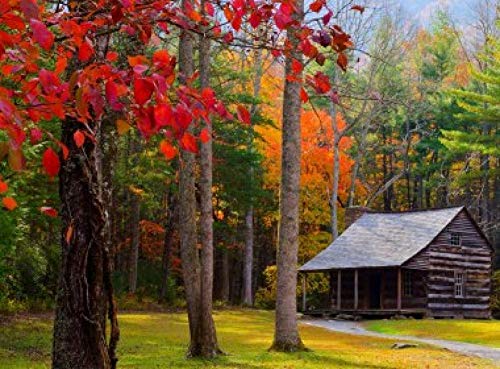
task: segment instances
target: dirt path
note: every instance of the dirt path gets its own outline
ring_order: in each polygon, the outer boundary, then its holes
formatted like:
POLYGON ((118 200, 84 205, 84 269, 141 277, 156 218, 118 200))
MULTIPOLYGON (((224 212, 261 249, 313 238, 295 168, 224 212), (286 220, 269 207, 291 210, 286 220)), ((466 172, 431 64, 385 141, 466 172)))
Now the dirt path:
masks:
POLYGON ((500 349, 488 347, 480 345, 461 342, 437 339, 414 337, 416 336, 394 335, 379 333, 367 330, 358 322, 317 319, 312 320, 305 320, 301 323, 324 328, 333 331, 350 334, 368 336, 391 339, 394 340, 403 340, 423 343, 442 347, 455 352, 470 356, 477 356, 483 358, 492 360, 498 365, 500 365, 500 349))

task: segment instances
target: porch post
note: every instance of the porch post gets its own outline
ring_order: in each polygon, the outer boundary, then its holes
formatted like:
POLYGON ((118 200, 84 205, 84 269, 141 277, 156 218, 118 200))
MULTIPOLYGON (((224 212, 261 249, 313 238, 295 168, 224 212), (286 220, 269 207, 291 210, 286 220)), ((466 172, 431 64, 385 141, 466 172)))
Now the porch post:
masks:
POLYGON ((341 270, 339 269, 337 273, 337 310, 340 310, 341 308, 341 270))
POLYGON ((397 274, 397 309, 400 310, 401 310, 402 306, 401 293, 402 282, 401 279, 401 268, 398 267, 397 274))
POLYGON ((305 312, 306 310, 306 302, 307 296, 306 285, 307 275, 308 274, 304 273, 302 275, 302 292, 303 290, 302 299, 302 312, 305 312))
POLYGON ((357 310, 358 308, 358 269, 355 269, 354 274, 354 310, 357 310))

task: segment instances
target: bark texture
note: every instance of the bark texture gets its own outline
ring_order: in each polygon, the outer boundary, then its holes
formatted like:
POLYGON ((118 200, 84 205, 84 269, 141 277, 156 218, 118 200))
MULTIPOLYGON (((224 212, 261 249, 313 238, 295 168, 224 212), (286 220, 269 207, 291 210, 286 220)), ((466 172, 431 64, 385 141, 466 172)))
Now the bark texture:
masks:
POLYGON ((132 198, 131 209, 131 222, 130 226, 132 227, 131 232, 131 244, 129 264, 129 274, 128 276, 129 292, 133 294, 137 291, 138 265, 140 236, 139 221, 140 223, 140 200, 137 195, 131 194, 132 198))
POLYGON ((89 139, 81 149, 77 149, 72 136, 80 124, 69 118, 62 122, 62 142, 69 148, 69 157, 63 161, 59 175, 60 183, 60 196, 62 204, 61 215, 63 224, 61 237, 62 259, 57 298, 53 342, 53 369, 103 369, 114 368, 117 360, 114 352, 119 335, 116 317, 116 310, 112 296, 112 288, 110 274, 110 259, 104 235, 106 220, 99 184, 97 146, 89 139), (106 307, 112 324, 109 346, 106 337, 106 307))
MULTIPOLYGON (((202 150, 201 181, 200 188, 202 249, 200 253, 197 246, 196 205, 195 180, 195 154, 181 149, 181 163, 179 185, 179 233, 181 243, 180 247, 187 304, 190 333, 189 357, 213 357, 219 353, 214 325, 212 317, 213 261, 213 242, 212 219, 211 190, 212 173, 211 154, 211 142, 208 146, 203 144, 202 150)), ((182 31, 180 36, 179 53, 179 63, 180 83, 185 84, 194 71, 193 52, 194 38, 188 31, 182 31)), ((207 39, 202 40, 200 52, 200 57, 202 61, 200 73, 202 84, 208 85, 208 74, 209 60, 206 55, 209 51, 209 47, 206 43, 207 39)), ((182 5, 187 6, 188 0, 184 0, 182 5)))
MULTIPOLYGON (((302 83, 297 80, 285 80, 283 108, 282 151, 280 199, 279 239, 277 261, 277 289, 275 330, 274 341, 271 349, 279 351, 295 351, 303 349, 303 344, 300 338, 297 325, 296 287, 297 283, 297 262, 299 227, 300 168, 301 148, 301 131, 300 127, 301 107, 300 91, 302 83)), ((292 65, 293 59, 302 62, 301 53, 297 50, 298 40, 295 33, 296 29, 289 29, 289 40, 291 44, 291 49, 286 61, 285 71, 286 75, 293 75, 292 65)), ((295 18, 300 24, 303 19, 303 0, 294 1, 296 8, 295 18)), ((297 79, 301 79, 302 75, 296 75, 297 79)))
POLYGON ((253 214, 253 206, 251 205, 247 211, 245 218, 245 248, 244 252, 243 275, 243 283, 242 302, 244 305, 251 306, 253 305, 252 282, 253 260, 254 239, 253 214))
MULTIPOLYGON (((179 223, 180 251, 182 263, 183 275, 188 312, 190 335, 190 345, 188 351, 188 356, 193 356, 196 352, 196 338, 198 329, 199 303, 199 292, 201 283, 200 278, 200 265, 196 235, 197 230, 196 223, 196 207, 195 184, 195 155, 191 152, 185 150, 181 150, 180 158, 179 195, 179 223)), ((181 83, 186 83, 186 81, 192 74, 194 69, 193 58, 193 37, 186 31, 182 31, 179 44, 179 78, 181 83)))
MULTIPOLYGON (((214 357, 220 353, 217 342, 215 326, 212 315, 213 301, 214 258, 213 237, 213 209, 212 188, 213 166, 212 157, 213 153, 212 146, 212 138, 206 142, 201 144, 200 153, 200 163, 201 167, 200 182, 200 220, 201 242, 202 247, 201 252, 200 303, 199 330, 197 334, 198 338, 197 346, 192 354, 197 356, 208 357, 214 357)), ((203 89, 209 87, 210 55, 210 40, 202 35, 200 38, 199 51, 200 69, 200 87, 203 89)), ((212 135, 212 125, 208 122, 204 127, 210 138, 212 135)), ((204 1, 202 1, 202 8, 204 8, 204 1)))
MULTIPOLYGON (((253 291, 252 287, 253 275, 254 234, 254 201, 252 197, 250 200, 250 204, 245 215, 245 246, 243 270, 243 281, 242 302, 244 305, 251 306, 253 305, 253 291)), ((258 48, 255 52, 255 63, 257 70, 256 70, 253 82, 253 95, 256 100, 259 97, 263 72, 263 50, 258 48)), ((248 150, 252 152, 254 148, 254 129, 252 125, 250 128, 250 134, 248 146, 248 150)), ((249 173, 251 192, 254 192, 254 168, 250 167, 249 173)), ((258 112, 258 105, 253 102, 250 113, 254 117, 258 112)), ((263 33, 259 27, 259 34, 263 33)))

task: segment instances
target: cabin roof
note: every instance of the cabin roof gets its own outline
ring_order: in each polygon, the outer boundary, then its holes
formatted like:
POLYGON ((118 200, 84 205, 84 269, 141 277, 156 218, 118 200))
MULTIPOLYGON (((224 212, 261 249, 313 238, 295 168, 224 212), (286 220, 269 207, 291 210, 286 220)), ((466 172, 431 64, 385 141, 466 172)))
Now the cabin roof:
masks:
POLYGON ((400 266, 430 244, 457 215, 465 207, 454 207, 444 209, 390 213, 369 212, 364 214, 323 251, 302 266, 298 271, 307 272, 335 269, 370 267, 391 267, 400 266))

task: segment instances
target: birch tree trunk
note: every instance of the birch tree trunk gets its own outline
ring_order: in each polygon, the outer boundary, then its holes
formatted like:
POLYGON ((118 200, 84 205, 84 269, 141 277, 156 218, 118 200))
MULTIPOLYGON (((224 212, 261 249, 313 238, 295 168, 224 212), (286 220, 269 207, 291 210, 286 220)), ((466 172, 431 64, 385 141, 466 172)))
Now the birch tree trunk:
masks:
MULTIPOLYGON (((302 86, 302 73, 298 73, 296 80, 285 80, 283 104, 282 153, 281 172, 279 236, 277 263, 277 289, 275 330, 274 341, 271 349, 286 352, 301 350, 304 346, 299 335, 297 324, 296 288, 297 282, 297 257, 299 242, 299 212, 301 149, 301 131, 300 127, 301 107, 300 91, 302 86)), ((291 46, 286 60, 285 71, 285 76, 294 74, 292 66, 293 59, 302 63, 302 54, 297 50, 298 40, 296 33, 298 30, 290 28, 288 36, 291 46)), ((296 0, 294 4, 296 8, 295 19, 301 24, 303 20, 303 0, 296 0)))

